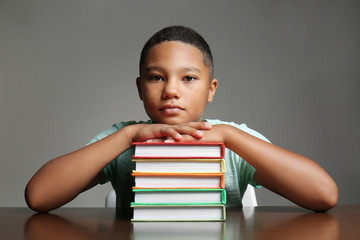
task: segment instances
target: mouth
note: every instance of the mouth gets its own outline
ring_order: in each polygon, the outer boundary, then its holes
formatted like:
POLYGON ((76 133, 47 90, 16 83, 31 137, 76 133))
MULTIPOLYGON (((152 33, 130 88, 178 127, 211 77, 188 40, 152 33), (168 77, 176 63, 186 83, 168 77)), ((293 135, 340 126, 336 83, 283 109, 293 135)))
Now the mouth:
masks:
POLYGON ((160 108, 160 111, 166 114, 172 115, 177 114, 182 111, 184 110, 184 108, 178 105, 168 104, 170 105, 165 105, 160 108))

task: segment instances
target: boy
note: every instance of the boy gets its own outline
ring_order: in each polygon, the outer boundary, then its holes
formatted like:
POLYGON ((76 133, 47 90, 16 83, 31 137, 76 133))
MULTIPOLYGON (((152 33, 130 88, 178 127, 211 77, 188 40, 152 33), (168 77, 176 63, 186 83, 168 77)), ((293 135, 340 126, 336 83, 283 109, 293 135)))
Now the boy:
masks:
POLYGON ((205 40, 193 30, 182 26, 172 26, 155 33, 148 41, 142 50, 140 62, 140 75, 136 80, 139 96, 143 102, 145 110, 151 120, 144 122, 121 122, 106 130, 93 139, 87 146, 76 151, 51 160, 40 169, 29 182, 25 191, 25 196, 28 206, 36 211, 46 212, 62 206, 84 191, 100 183, 111 181, 117 195, 117 208, 128 209, 132 198, 131 187, 135 184, 131 174, 134 165, 131 161, 133 153, 132 143, 142 141, 194 141, 223 142, 227 148, 225 158, 227 166, 226 187, 228 194, 228 206, 241 206, 241 199, 248 183, 255 186, 262 185, 301 206, 318 211, 325 211, 335 206, 338 198, 338 189, 332 178, 314 161, 271 144, 261 135, 242 124, 228 123, 217 120, 201 119, 207 104, 213 100, 219 82, 213 78, 213 62, 210 50, 205 40))

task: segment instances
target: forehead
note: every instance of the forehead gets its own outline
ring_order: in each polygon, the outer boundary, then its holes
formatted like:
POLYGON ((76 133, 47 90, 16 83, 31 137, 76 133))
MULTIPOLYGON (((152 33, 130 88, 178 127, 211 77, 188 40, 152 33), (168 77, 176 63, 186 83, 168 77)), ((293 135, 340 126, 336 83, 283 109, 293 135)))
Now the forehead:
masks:
POLYGON ((147 55, 144 63, 147 65, 155 62, 159 62, 159 63, 164 61, 169 62, 178 62, 176 63, 184 62, 188 62, 188 64, 194 64, 201 65, 205 67, 203 60, 203 55, 201 51, 197 48, 189 44, 184 43, 179 41, 167 41, 158 44, 152 47, 149 51, 147 55))

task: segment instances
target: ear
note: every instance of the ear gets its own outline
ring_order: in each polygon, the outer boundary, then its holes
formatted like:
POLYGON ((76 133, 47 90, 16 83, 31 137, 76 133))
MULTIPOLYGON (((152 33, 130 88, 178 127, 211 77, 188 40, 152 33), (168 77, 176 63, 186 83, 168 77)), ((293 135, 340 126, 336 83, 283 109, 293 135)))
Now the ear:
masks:
POLYGON ((208 98, 207 102, 209 103, 212 102, 213 99, 215 95, 216 89, 217 91, 218 84, 218 80, 216 79, 212 79, 209 86, 209 91, 208 98))
POLYGON ((142 92, 141 79, 142 78, 138 77, 136 79, 137 91, 138 89, 138 94, 141 100, 143 100, 142 92))

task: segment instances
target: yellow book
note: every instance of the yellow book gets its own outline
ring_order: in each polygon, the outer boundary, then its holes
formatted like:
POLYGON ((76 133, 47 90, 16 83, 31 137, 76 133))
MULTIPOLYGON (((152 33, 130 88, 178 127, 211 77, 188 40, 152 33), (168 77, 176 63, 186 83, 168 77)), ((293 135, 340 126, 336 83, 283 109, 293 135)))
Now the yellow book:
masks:
POLYGON ((136 171, 139 172, 183 172, 187 173, 194 172, 210 173, 221 172, 225 172, 226 168, 225 159, 217 159, 195 158, 136 158, 132 160, 136 163, 136 171))

